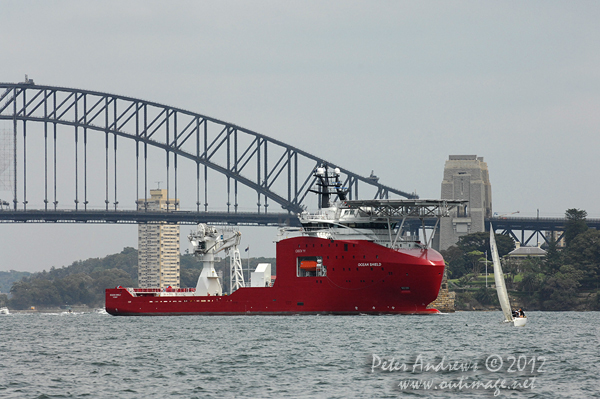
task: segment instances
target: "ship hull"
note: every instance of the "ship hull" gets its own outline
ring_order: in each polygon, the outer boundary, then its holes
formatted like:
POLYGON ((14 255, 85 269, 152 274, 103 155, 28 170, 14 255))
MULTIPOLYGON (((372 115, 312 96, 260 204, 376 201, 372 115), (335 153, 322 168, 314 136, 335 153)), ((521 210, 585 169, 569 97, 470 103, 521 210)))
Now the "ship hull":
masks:
POLYGON ((440 254, 431 249, 394 250, 366 241, 338 240, 334 241, 313 237, 296 237, 277 242, 277 277, 272 287, 243 287, 230 295, 218 296, 199 296, 171 293, 167 296, 158 292, 132 295, 132 290, 120 287, 106 290, 106 311, 113 315, 131 316, 202 315, 281 315, 314 314, 349 315, 364 314, 423 314, 440 313, 434 309, 427 309, 427 305, 437 298, 444 271, 444 261, 440 254), (303 259, 313 259, 318 257, 326 267, 326 275, 301 277, 300 265, 303 259))

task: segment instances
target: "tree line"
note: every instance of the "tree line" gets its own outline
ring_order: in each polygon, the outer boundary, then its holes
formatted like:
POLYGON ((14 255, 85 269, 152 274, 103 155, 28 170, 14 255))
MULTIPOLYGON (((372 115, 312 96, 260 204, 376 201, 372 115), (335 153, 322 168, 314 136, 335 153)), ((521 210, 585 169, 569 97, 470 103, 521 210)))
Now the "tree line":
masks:
MULTIPOLYGON (((549 310, 600 310, 600 231, 588 227, 586 223, 587 211, 572 208, 565 212, 566 221, 564 234, 565 244, 564 249, 552 240, 544 247, 546 254, 543 258, 531 257, 521 260, 503 259, 503 271, 506 275, 506 281, 510 296, 517 297, 522 304, 530 309, 549 310)), ((474 233, 460 238, 456 245, 442 252, 447 263, 449 278, 456 281, 455 287, 469 287, 469 283, 480 274, 484 265, 484 253, 489 250, 489 233, 474 233)), ((466 291, 458 295, 457 300, 466 300, 470 294, 483 305, 497 305, 495 292, 484 287, 476 291, 466 291)), ((514 241, 509 236, 497 235, 496 239, 500 256, 503 257, 515 248, 514 241)))
MULTIPOLYGON (((69 266, 58 268, 52 267, 50 270, 26 275, 19 280, 13 283, 10 289, 11 298, 9 300, 6 295, 0 295, 0 306, 7 306, 13 309, 27 309, 32 306, 41 307, 56 307, 70 305, 86 305, 90 307, 104 307, 105 289, 119 286, 128 287, 138 287, 138 250, 127 246, 120 253, 107 256, 103 258, 93 258, 75 262, 69 266)), ((180 259, 180 287, 195 287, 202 268, 201 262, 191 254, 183 254, 180 259)), ((229 258, 215 262, 215 269, 223 274, 223 292, 229 292, 229 258)), ((250 258, 250 269, 254 270, 258 263, 270 263, 274 266, 274 259, 266 258, 250 258)), ((244 260, 244 270, 248 269, 248 261, 244 260)))

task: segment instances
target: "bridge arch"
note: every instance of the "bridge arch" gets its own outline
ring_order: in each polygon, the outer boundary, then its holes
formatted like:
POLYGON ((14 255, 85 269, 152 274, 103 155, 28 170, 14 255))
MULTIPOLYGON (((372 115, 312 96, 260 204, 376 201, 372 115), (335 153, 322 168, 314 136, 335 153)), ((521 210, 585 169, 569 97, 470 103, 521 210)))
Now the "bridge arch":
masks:
MULTIPOLYGON (((182 190, 181 175, 186 174, 185 186, 189 187, 192 173, 194 182, 196 212, 209 212, 209 176, 213 171, 225 178, 226 212, 238 213, 240 190, 244 187, 256 193, 257 214, 267 213, 269 201, 276 203, 287 213, 301 212, 308 191, 315 182, 312 172, 316 166, 324 164, 341 169, 343 185, 349 190, 349 198, 358 198, 359 193, 371 192, 374 198, 388 198, 391 194, 413 199, 418 196, 379 183, 377 178, 358 175, 341 166, 275 139, 242 127, 197 113, 148 101, 94 91, 39 85, 29 81, 22 83, 0 83, 0 120, 12 121, 13 139, 13 191, 12 206, 15 211, 21 205, 26 210, 28 188, 27 157, 28 123, 34 122, 43 126, 44 148, 44 207, 58 209, 57 192, 57 132, 59 126, 73 129, 74 195, 74 208, 87 210, 90 202, 88 187, 101 166, 92 171, 88 170, 88 158, 104 151, 104 209, 120 210, 119 187, 120 175, 129 173, 118 165, 121 138, 135 143, 135 184, 135 194, 126 198, 132 206, 138 198, 146 198, 153 178, 149 157, 156 157, 157 150, 163 154, 167 190, 170 198, 177 198, 182 190), (88 150, 89 131, 102 133, 104 137, 104 149, 94 147, 88 150), (181 173, 181 160, 190 161, 195 167, 181 173), (17 150, 17 141, 24 148, 17 150)), ((39 176, 35 185, 41 185, 39 176)))

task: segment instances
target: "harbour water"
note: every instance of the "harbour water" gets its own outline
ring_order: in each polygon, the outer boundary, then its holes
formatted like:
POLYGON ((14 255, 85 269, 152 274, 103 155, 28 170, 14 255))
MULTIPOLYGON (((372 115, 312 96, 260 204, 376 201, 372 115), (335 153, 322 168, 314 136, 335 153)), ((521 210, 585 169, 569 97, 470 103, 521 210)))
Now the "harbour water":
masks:
POLYGON ((430 397, 435 398, 492 397, 527 398, 581 398, 600 397, 598 382, 600 354, 600 313, 551 312, 529 312, 529 324, 523 329, 501 323, 501 312, 459 312, 432 316, 335 316, 119 317, 96 313, 14 314, 0 317, 0 398, 112 398, 179 397, 187 398, 226 397, 276 398, 285 397, 354 398, 430 397))

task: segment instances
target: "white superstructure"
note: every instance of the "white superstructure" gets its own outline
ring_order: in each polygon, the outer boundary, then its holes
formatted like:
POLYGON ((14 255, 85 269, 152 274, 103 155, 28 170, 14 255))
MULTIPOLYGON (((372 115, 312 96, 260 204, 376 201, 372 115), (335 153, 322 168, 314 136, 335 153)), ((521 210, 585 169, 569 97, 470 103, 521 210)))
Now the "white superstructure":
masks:
POLYGON ((202 263, 203 267, 198 280, 196 288, 196 295, 214 295, 218 296, 222 295, 222 287, 217 274, 214 268, 214 257, 217 252, 224 251, 228 254, 230 250, 233 252, 230 258, 230 294, 237 289, 245 286, 244 278, 242 272, 241 259, 238 246, 240 242, 241 236, 240 232, 231 228, 223 228, 217 229, 216 227, 204 224, 199 224, 196 231, 191 233, 188 237, 189 241, 193 245, 195 254, 202 263))

